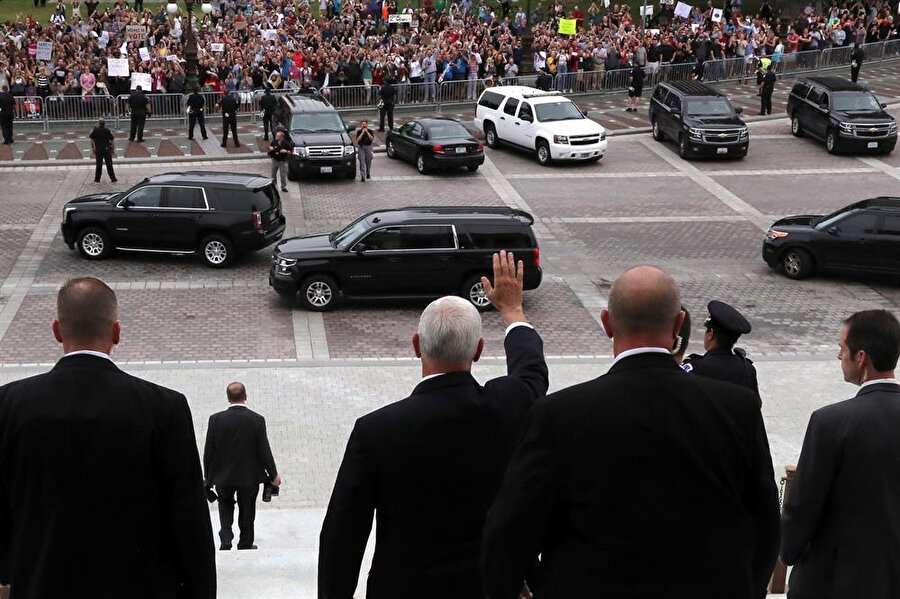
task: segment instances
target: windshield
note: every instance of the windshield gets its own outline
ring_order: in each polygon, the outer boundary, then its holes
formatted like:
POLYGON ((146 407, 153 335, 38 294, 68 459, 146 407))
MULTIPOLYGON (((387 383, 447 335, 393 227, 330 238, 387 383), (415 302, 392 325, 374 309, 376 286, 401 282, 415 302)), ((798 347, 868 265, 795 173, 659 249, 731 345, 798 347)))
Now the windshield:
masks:
POLYGON ((430 126, 430 133, 431 139, 437 140, 437 139, 460 138, 467 138, 471 136, 466 129, 461 125, 457 123, 438 124, 430 126))
POLYGON ((846 112, 864 112, 881 111, 880 105, 873 94, 864 92, 844 92, 844 93, 834 93, 834 110, 846 112))
POLYGON ((345 130, 344 125, 339 115, 335 113, 306 113, 293 115, 291 122, 291 131, 303 133, 317 133, 342 132, 345 130))
POLYGON ((578 107, 573 103, 569 101, 562 101, 558 102, 536 104, 536 112, 537 120, 541 122, 561 121, 564 120, 583 119, 584 116, 578 107))
POLYGON ((728 101, 722 98, 710 98, 708 99, 693 99, 688 101, 687 106, 687 114, 690 116, 697 116, 701 117, 708 116, 731 116, 732 110, 728 101))
POLYGON ((343 249, 347 247, 356 239, 369 229, 364 217, 361 217, 336 234, 333 234, 333 242, 336 247, 343 249))
POLYGON ((842 219, 848 215, 859 211, 858 209, 848 210, 844 208, 821 218, 813 221, 815 227, 820 230, 825 230, 831 227, 836 222, 842 219))

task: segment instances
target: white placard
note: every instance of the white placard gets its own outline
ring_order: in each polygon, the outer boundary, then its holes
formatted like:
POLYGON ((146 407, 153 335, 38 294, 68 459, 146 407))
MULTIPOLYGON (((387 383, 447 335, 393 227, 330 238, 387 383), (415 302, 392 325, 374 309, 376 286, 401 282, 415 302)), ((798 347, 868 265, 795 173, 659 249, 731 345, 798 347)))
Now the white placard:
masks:
POLYGON ((683 2, 679 1, 676 5, 676 7, 674 11, 674 15, 684 18, 689 18, 692 9, 691 5, 687 4, 683 2))
POLYGON ((270 41, 275 41, 277 36, 277 30, 271 29, 267 30, 261 30, 262 39, 270 41))
POLYGON ((146 62, 150 61, 150 54, 149 49, 145 47, 141 47, 140 49, 139 47, 139 54, 142 61, 142 62, 146 62))
POLYGON ((225 48, 225 44, 223 43, 211 43, 211 50, 214 52, 224 52, 225 48))
POLYGON ((168 54, 165 59, 169 62, 178 62, 179 59, 178 59, 177 55, 173 54, 168 54))
POLYGON ((143 91, 150 91, 152 88, 152 78, 151 74, 134 72, 135 73, 131 73, 131 82, 130 89, 134 90, 140 85, 143 91))
POLYGON ((128 60, 124 58, 107 58, 108 76, 115 77, 126 77, 129 75, 130 71, 128 60))
POLYGON ((103 31, 98 41, 98 46, 102 49, 106 49, 108 45, 109 41, 109 31, 103 31))
POLYGON ((409 24, 412 20, 412 14, 388 14, 388 24, 401 23, 405 23, 409 24))
POLYGON ((121 46, 120 45, 119 53, 122 57, 127 55, 127 42, 123 42, 121 46))
POLYGON ((640 16, 645 17, 652 17, 653 13, 653 6, 649 5, 645 6, 639 6, 639 12, 640 16))
POLYGON ((41 61, 50 61, 52 57, 53 43, 48 41, 37 41, 37 47, 36 60, 41 61))
POLYGON ((723 15, 723 10, 718 8, 714 8, 712 12, 711 19, 714 22, 721 22, 723 15))

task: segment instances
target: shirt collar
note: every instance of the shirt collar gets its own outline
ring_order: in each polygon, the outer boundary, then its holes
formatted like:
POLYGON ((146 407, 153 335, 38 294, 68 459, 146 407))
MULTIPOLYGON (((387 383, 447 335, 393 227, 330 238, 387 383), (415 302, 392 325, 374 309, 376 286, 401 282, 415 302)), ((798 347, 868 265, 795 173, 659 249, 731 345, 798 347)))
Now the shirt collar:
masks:
POLYGON ((876 379, 867 381, 861 384, 860 387, 861 389, 870 385, 879 384, 885 384, 900 385, 900 381, 896 378, 889 378, 885 379, 876 379))
POLYGON ((666 349, 658 347, 640 347, 624 351, 618 354, 612 363, 615 364, 621 360, 635 355, 649 353, 658 353, 671 355, 670 351, 666 349))
POLYGON ((424 382, 431 379, 444 375, 449 373, 435 373, 430 375, 424 376, 421 378, 420 383, 424 382))
POLYGON ((104 358, 112 362, 110 355, 105 353, 92 350, 76 350, 71 352, 66 353, 64 357, 68 357, 78 355, 88 355, 101 358, 104 358))

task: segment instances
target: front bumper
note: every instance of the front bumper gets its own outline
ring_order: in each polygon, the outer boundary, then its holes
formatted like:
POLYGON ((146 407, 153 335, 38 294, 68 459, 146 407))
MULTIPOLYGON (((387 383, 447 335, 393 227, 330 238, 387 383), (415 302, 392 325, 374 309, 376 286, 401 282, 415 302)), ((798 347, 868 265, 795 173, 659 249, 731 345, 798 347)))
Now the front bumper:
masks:
POLYGON ((596 143, 587 145, 578 145, 551 143, 550 146, 551 156, 553 160, 588 160, 602 156, 606 153, 608 142, 606 138, 596 143))
POLYGON ((318 158, 314 159, 291 156, 291 162, 300 172, 305 174, 336 173, 344 173, 355 170, 356 166, 357 155, 353 154, 337 158, 318 158))
POLYGON ((722 156, 725 157, 744 156, 747 154, 749 146, 749 139, 733 143, 714 144, 688 138, 688 150, 693 155, 708 157, 722 156))
POLYGON ((471 166, 481 166, 484 162, 484 155, 482 151, 477 153, 463 154, 434 154, 428 157, 427 162, 431 167, 443 169, 468 167, 471 166))
POLYGON ((289 268, 285 272, 273 263, 270 268, 269 277, 269 284, 274 290, 280 294, 287 295, 296 294, 298 286, 293 276, 293 270, 289 268))
POLYGON ((897 140, 897 135, 886 137, 870 138, 851 135, 839 132, 838 136, 839 142, 839 149, 850 152, 891 152, 895 147, 897 140))
POLYGON ((779 262, 779 248, 773 244, 764 240, 762 248, 762 257, 769 267, 776 267, 779 262))
POLYGON ((69 249, 74 249, 75 245, 75 235, 73 229, 68 221, 61 223, 61 231, 63 239, 65 243, 69 249))

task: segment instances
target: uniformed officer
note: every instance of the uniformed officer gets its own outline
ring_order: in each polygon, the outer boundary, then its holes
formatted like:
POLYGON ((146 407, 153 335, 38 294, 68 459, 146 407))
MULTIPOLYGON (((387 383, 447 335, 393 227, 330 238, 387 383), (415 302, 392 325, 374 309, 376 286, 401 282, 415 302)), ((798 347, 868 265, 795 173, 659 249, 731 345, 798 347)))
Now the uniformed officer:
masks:
POLYGON ((98 120, 98 126, 93 129, 90 135, 92 148, 92 152, 95 158, 95 183, 99 183, 102 173, 103 164, 105 163, 107 172, 112 183, 117 182, 112 163, 112 157, 115 152, 114 137, 110 130, 106 128, 104 119, 98 120))
POLYGON ((195 125, 199 124, 201 133, 204 140, 208 139, 205 124, 205 99, 198 91, 194 91, 189 96, 187 100, 189 128, 189 132, 188 139, 193 141, 195 125))
POLYGON ((8 86, 3 85, 0 94, 0 126, 2 129, 3 144, 8 145, 13 143, 13 124, 16 105, 14 96, 10 92, 8 86))
POLYGON ((264 131, 264 139, 269 140, 269 131, 272 130, 274 139, 275 131, 271 124, 277 101, 275 96, 271 93, 271 89, 266 86, 263 97, 259 101, 260 108, 262 111, 262 115, 264 131))
POLYGON ((238 108, 238 102, 234 95, 226 93, 225 95, 217 104, 221 109, 223 120, 223 139, 221 147, 226 147, 229 128, 231 129, 235 147, 240 147, 236 131, 237 123, 237 117, 236 113, 238 108))
POLYGON ((865 51, 860 47, 859 43, 854 43, 853 50, 851 54, 851 81, 855 83, 857 82, 863 60, 865 59, 865 51))
POLYGON ((761 104, 760 115, 772 114, 772 95, 774 91, 774 87, 776 82, 776 76, 770 64, 766 69, 762 79, 761 90, 761 104))
POLYGON ((128 98, 127 103, 131 113, 129 141, 136 141, 143 143, 143 136, 146 119, 151 110, 151 105, 149 100, 143 91, 141 86, 137 86, 135 90, 128 98))
POLYGON ((704 337, 704 347, 706 351, 705 355, 691 354, 685 362, 685 370, 701 376, 722 380, 743 386, 759 393, 755 368, 743 349, 734 347, 739 337, 751 331, 751 325, 741 313, 731 306, 718 300, 714 300, 708 303, 709 316, 704 323, 706 330, 704 337))

